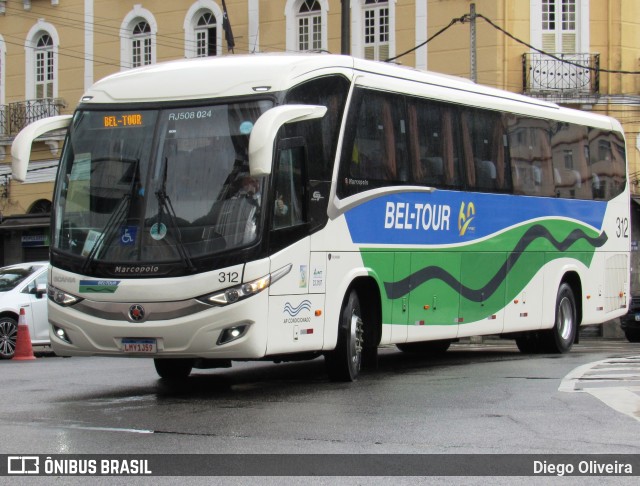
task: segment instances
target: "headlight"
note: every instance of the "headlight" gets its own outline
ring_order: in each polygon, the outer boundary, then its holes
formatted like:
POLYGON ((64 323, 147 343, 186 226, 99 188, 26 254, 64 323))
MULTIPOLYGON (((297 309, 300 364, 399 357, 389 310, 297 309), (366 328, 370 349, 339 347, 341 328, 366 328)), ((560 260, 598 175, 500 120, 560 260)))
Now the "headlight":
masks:
POLYGON ((79 302, 84 299, 65 292, 50 285, 49 284, 47 291, 48 298, 57 304, 63 306, 70 306, 75 304, 79 302))
POLYGON ((265 276, 259 278, 255 280, 199 297, 198 300, 211 305, 222 306, 234 303, 252 296, 264 290, 288 273, 292 269, 292 264, 290 264, 265 276))

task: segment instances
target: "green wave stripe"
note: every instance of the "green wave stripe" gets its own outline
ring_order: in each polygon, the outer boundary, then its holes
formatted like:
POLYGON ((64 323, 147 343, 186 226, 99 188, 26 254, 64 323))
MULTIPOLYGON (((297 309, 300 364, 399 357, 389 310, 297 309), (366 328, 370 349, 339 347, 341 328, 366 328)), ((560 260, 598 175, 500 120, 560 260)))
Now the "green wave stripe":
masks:
POLYGON ((392 314, 393 302, 399 299, 408 300, 408 322, 423 319, 425 304, 437 314, 437 322, 447 324, 458 321, 458 306, 437 303, 458 303, 465 322, 480 320, 496 313, 523 290, 540 268, 552 260, 563 257, 574 258, 589 267, 596 249, 607 241, 607 236, 578 223, 558 220, 550 220, 513 228, 490 239, 461 247, 438 249, 385 249, 361 248, 363 262, 384 282, 383 295, 383 317, 386 322, 393 322, 397 314, 392 314))

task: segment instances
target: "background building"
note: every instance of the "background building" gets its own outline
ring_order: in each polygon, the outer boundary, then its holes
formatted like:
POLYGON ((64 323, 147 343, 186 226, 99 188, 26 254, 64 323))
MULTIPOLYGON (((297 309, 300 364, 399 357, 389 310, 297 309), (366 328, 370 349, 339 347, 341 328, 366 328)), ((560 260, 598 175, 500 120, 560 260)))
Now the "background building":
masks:
MULTIPOLYGON (((34 149, 26 184, 11 181, 10 145, 17 132, 30 121, 55 114, 71 113, 83 93, 93 82, 113 72, 177 58, 307 50, 350 53, 355 56, 383 61, 394 58, 400 64, 472 78, 480 83, 618 117, 626 130, 632 189, 639 196, 640 166, 640 94, 640 2, 633 0, 389 0, 148 0, 140 2, 121 0, 0 0, 0 264, 46 257, 52 184, 63 139, 61 134, 47 134, 34 149)), ((640 237, 634 227, 634 250, 640 237)), ((640 269, 634 257, 634 271, 640 269)))

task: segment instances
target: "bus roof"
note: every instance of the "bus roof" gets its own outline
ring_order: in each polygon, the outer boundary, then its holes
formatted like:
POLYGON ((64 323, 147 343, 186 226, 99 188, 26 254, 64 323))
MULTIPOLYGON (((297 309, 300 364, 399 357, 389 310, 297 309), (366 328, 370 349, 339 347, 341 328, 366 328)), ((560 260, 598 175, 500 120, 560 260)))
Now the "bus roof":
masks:
POLYGON ((138 103, 206 99, 247 95, 262 92, 267 93, 285 90, 305 80, 324 74, 341 73, 350 78, 378 80, 369 86, 392 90, 395 85, 400 92, 411 93, 415 90, 420 95, 459 103, 575 122, 606 128, 620 129, 619 124, 608 117, 587 112, 560 107, 556 104, 514 93, 474 83, 464 78, 431 72, 384 62, 370 61, 342 55, 311 53, 272 53, 222 56, 175 60, 120 72, 106 77, 96 83, 82 96, 81 103, 138 103))

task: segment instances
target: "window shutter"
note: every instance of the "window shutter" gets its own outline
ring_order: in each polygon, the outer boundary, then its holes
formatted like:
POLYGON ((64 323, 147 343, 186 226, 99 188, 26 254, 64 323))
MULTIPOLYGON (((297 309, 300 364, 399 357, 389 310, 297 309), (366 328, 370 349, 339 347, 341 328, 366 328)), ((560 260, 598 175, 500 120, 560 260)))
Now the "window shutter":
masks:
POLYGON ((542 50, 548 53, 552 53, 556 52, 556 36, 554 32, 547 32, 542 34, 542 50))
POLYGON ((365 46, 364 51, 364 58, 368 60, 375 60, 375 47, 371 45, 367 46, 365 46))
POLYGON ((387 60, 389 57, 389 46, 388 44, 384 44, 379 46, 379 56, 378 60, 383 61, 387 60))
POLYGON ((572 54, 576 53, 576 33, 562 33, 562 52, 568 54, 572 54))

